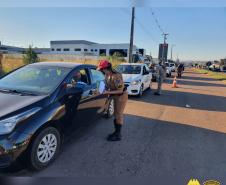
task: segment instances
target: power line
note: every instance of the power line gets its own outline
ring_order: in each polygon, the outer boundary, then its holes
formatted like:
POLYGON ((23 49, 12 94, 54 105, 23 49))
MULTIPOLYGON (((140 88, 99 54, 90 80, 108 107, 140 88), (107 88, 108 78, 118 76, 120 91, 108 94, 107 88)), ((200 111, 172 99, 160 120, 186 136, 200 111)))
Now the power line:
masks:
POLYGON ((152 8, 149 9, 152 16, 158 28, 163 35, 165 33, 157 18, 155 15, 155 14, 152 8))
POLYGON ((153 37, 150 31, 144 26, 140 20, 136 18, 135 21, 140 27, 142 30, 144 32, 150 37, 153 42, 158 43, 153 37))
MULTIPOLYGON (((136 16, 135 18, 135 22, 140 26, 141 30, 149 36, 153 42, 158 43, 153 37, 151 33, 147 28, 145 25, 143 25, 139 18, 136 16)), ((131 16, 130 12, 126 9, 122 8, 122 10, 121 8, 122 12, 130 16, 131 16)))

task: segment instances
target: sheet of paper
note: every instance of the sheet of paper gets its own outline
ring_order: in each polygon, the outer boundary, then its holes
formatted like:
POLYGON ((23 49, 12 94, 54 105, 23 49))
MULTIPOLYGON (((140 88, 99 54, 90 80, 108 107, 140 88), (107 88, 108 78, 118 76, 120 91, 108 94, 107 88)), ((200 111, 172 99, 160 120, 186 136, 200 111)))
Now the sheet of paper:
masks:
POLYGON ((105 84, 102 80, 99 84, 99 93, 102 94, 105 90, 105 84))

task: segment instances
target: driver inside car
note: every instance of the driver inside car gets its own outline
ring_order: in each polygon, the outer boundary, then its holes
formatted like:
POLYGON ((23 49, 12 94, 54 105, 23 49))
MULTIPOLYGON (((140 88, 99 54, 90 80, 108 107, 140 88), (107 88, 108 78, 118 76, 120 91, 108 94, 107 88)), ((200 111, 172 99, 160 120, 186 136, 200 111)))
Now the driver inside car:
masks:
POLYGON ((78 82, 81 82, 81 74, 78 70, 78 72, 75 72, 72 78, 71 83, 74 87, 78 82))

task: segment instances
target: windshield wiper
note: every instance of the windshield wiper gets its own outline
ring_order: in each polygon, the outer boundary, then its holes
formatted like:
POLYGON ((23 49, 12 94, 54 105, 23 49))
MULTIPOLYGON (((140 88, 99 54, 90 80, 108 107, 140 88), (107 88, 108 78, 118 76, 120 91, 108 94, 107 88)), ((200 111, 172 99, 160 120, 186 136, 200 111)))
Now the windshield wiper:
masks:
POLYGON ((0 89, 0 92, 6 93, 10 93, 11 92, 7 89, 0 89))
POLYGON ((22 95, 26 95, 37 96, 37 94, 30 92, 17 90, 13 89, 14 90, 10 89, 0 89, 1 92, 8 93, 18 94, 22 95))
POLYGON ((10 90, 10 92, 18 94, 25 95, 37 96, 37 94, 30 92, 26 91, 14 90, 10 90))

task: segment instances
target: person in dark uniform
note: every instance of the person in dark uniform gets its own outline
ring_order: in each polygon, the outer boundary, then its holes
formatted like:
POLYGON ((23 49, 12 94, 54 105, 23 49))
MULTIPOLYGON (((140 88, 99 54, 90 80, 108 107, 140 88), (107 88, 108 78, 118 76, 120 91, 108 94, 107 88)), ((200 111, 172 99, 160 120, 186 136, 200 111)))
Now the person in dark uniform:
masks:
POLYGON ((157 77, 158 75, 157 80, 158 84, 157 91, 153 94, 156 95, 161 95, 162 87, 162 85, 164 81, 166 73, 165 68, 165 67, 162 60, 161 59, 157 68, 157 77))
POLYGON ((128 94, 125 86, 123 80, 122 75, 113 69, 111 64, 109 61, 105 60, 101 60, 98 66, 98 70, 99 70, 105 74, 106 88, 104 92, 104 94, 108 95, 112 97, 113 97, 115 105, 114 108, 114 117, 115 115, 114 123, 115 131, 107 137, 108 142, 109 141, 120 141, 121 139, 121 129, 124 121, 123 118, 123 114, 128 98, 128 94))
POLYGON ((178 69, 177 67, 178 78, 181 78, 182 76, 183 69, 183 67, 184 69, 183 64, 179 64, 178 69))

